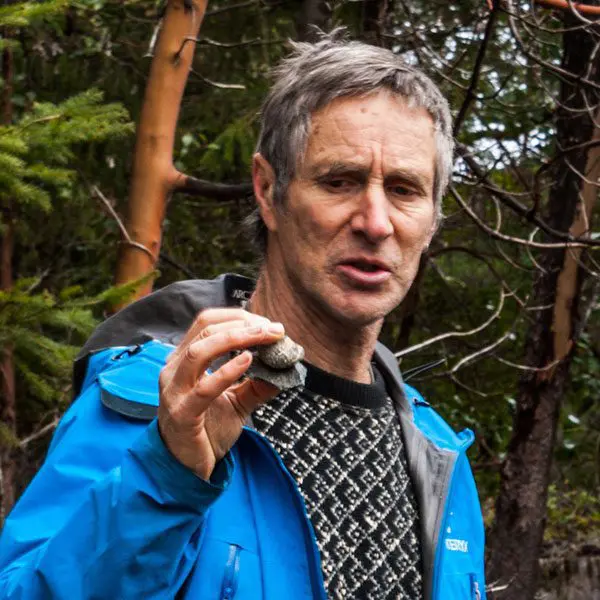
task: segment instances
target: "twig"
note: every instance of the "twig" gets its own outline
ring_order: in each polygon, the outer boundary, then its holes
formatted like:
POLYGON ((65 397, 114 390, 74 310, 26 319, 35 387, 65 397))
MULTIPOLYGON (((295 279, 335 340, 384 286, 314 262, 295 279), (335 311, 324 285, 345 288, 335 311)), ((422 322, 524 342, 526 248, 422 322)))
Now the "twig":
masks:
POLYGON ((503 307, 505 298, 509 295, 503 290, 501 290, 498 306, 489 319, 477 327, 465 332, 453 331, 444 333, 407 348, 395 353, 395 357, 399 358, 412 352, 418 351, 434 343, 436 343, 446 339, 458 337, 465 337, 473 335, 480 332, 489 326, 493 321, 497 319, 501 312, 503 307))
POLYGON ((193 74, 206 84, 219 89, 228 89, 245 90, 246 86, 239 84, 231 84, 216 82, 205 77, 192 68, 190 71, 193 74))
POLYGON ((546 61, 527 49, 517 29, 514 19, 515 12, 513 6, 512 0, 505 0, 508 10, 505 11, 507 15, 509 26, 517 45, 523 54, 539 65, 568 81, 585 85, 590 87, 596 90, 600 90, 600 84, 585 78, 576 75, 566 70, 556 66, 546 61))
POLYGON ((36 432, 25 438, 19 441, 19 448, 23 449, 31 442, 43 437, 56 428, 60 420, 57 416, 53 421, 49 423, 36 432))
POLYGON ((493 7, 487 22, 485 32, 478 51, 469 85, 465 97, 455 121, 453 130, 453 134, 456 138, 472 103, 476 96, 475 92, 478 84, 484 59, 492 34, 498 12, 497 8, 498 3, 497 1, 493 7))
POLYGON ((501 202, 529 222, 537 226, 548 235, 557 239, 564 240, 568 244, 549 245, 539 246, 535 245, 535 247, 560 247, 571 246, 578 243, 582 246, 600 246, 600 241, 590 240, 581 241, 575 239, 571 234, 558 231, 549 226, 546 222, 541 219, 528 208, 520 203, 510 194, 491 183, 483 169, 479 166, 469 150, 463 144, 457 144, 457 153, 462 158, 473 173, 484 186, 488 190, 501 202))
MULTIPOLYGON (((595 6, 572 1, 570 0, 535 0, 535 3, 547 8, 568 10, 580 18, 582 14, 600 15, 600 6, 595 6)), ((587 24, 593 24, 594 22, 587 19, 582 19, 587 24)))
POLYGON ((253 192, 253 186, 251 182, 246 182, 238 184, 228 184, 216 183, 205 180, 195 178, 182 173, 178 173, 173 186, 173 191, 190 195, 202 196, 216 200, 226 200, 239 199, 252 196, 253 192))
POLYGON ((533 367, 521 364, 515 363, 501 357, 495 356, 494 358, 500 362, 506 365, 519 370, 531 372, 542 372, 553 368, 564 359, 558 358, 552 361, 543 367, 533 367))
POLYGON ((137 248, 149 255, 154 263, 155 257, 149 249, 139 242, 133 241, 121 219, 114 209, 109 201, 102 193, 96 185, 92 186, 92 191, 102 202, 113 218, 116 222, 125 240, 120 243, 137 248))
POLYGON ((162 250, 159 255, 159 259, 173 267, 179 270, 186 275, 189 279, 197 279, 197 276, 189 269, 184 265, 180 263, 171 257, 162 250))
MULTIPOLYGON (((585 247, 591 245, 585 242, 544 243, 535 242, 507 235, 493 229, 480 219, 462 198, 454 186, 449 186, 449 190, 459 204, 473 221, 486 233, 496 239, 525 246, 529 246, 537 248, 556 248, 579 247, 585 247)), ((593 244, 597 247, 599 245, 593 244)))
POLYGON ((454 367, 450 370, 450 374, 453 375, 461 368, 466 364, 488 353, 497 347, 510 337, 513 332, 510 330, 506 332, 499 338, 492 343, 482 348, 471 354, 464 357, 456 363, 454 367))

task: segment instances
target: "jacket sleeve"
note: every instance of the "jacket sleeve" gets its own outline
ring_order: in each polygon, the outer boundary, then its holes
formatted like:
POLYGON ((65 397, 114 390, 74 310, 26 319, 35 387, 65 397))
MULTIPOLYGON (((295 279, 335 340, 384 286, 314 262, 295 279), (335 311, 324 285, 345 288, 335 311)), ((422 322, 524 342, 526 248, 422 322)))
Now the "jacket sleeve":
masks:
POLYGON ((173 598, 192 568, 200 548, 205 513, 231 481, 233 462, 230 454, 220 462, 210 482, 203 481, 174 458, 162 442, 156 423, 127 418, 105 407, 100 400, 100 385, 95 381, 88 385, 63 418, 56 432, 46 461, 7 519, 0 540, 0 599, 5 600, 112 598, 173 598))

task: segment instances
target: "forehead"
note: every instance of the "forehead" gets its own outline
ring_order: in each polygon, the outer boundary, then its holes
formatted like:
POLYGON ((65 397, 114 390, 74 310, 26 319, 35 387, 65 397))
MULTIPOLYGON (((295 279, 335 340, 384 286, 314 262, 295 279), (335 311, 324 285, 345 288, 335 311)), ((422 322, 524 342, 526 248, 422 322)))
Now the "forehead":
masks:
POLYGON ((304 166, 312 166, 321 162, 349 160, 373 167, 377 164, 382 169, 407 168, 417 169, 433 181, 436 150, 434 122, 425 108, 408 106, 402 99, 383 91, 366 97, 337 99, 314 113, 311 118, 311 127, 303 162, 304 166))

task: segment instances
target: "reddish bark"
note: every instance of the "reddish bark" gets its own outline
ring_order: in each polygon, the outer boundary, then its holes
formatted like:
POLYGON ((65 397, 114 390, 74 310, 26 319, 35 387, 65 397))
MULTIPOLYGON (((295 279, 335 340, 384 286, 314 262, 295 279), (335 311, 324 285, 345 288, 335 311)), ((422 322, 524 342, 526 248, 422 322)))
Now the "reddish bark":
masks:
MULTIPOLYGON (((154 52, 137 133, 135 154, 126 225, 132 244, 124 240, 117 265, 116 283, 120 284, 136 280, 153 271, 159 256, 161 241, 161 228, 170 194, 186 184, 187 178, 176 170, 173 164, 173 152, 176 128, 180 106, 193 58, 195 43, 207 5, 207 0, 168 0, 162 26, 154 52)), ((153 283, 149 281, 137 291, 136 298, 150 293, 153 283)))

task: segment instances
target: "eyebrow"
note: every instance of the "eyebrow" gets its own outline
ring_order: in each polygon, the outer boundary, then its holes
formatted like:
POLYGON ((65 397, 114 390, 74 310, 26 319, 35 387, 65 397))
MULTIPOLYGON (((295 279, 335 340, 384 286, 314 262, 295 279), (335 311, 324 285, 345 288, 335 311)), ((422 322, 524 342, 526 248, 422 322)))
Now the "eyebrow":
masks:
MULTIPOLYGON (((339 162, 332 163, 318 163, 312 166, 309 170, 309 176, 320 180, 328 177, 345 175, 354 177, 363 183, 368 180, 371 170, 363 164, 339 162)), ((419 192, 424 194, 432 187, 432 183, 429 177, 421 172, 407 169, 398 168, 385 173, 384 181, 399 180, 412 186, 419 192)))

